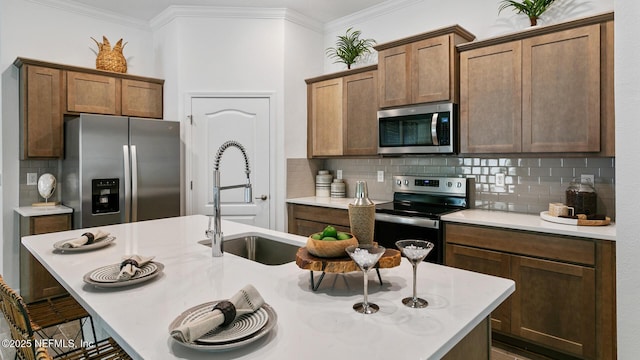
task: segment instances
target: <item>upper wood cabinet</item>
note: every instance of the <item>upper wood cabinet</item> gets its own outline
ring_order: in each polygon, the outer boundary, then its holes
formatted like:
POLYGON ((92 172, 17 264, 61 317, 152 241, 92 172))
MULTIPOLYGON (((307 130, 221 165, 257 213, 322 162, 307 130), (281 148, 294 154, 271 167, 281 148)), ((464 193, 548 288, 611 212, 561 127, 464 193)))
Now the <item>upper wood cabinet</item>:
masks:
POLYGON ((62 99, 62 70, 33 65, 24 65, 20 73, 20 118, 29 120, 21 122, 21 158, 54 158, 61 157, 63 153, 63 122, 62 99))
POLYGON ((116 80, 114 77, 78 72, 66 71, 67 85, 67 111, 79 113, 92 113, 110 115, 119 115, 121 107, 120 98, 121 92, 117 91, 116 80))
POLYGON ((378 78, 379 104, 380 108, 422 103, 445 101, 458 102, 458 85, 459 59, 456 45, 473 40, 475 36, 459 26, 453 26, 378 45, 374 47, 378 52, 378 78))
POLYGON ((521 130, 522 92, 522 83, 521 42, 510 42, 508 43, 484 47, 461 53, 461 83, 460 90, 461 94, 460 113, 460 151, 464 153, 507 153, 520 152, 522 148, 521 130))
POLYGON ((163 115, 163 80, 57 64, 17 57, 13 64, 20 69, 20 113, 22 137, 21 144, 21 155, 22 159, 35 158, 59 158, 63 156, 63 119, 65 114, 92 113, 98 114, 130 116, 161 119, 163 115))
POLYGON ((612 13, 521 33, 460 46, 460 152, 465 153, 595 153, 605 156, 613 156, 613 88, 610 77, 613 72, 612 53, 612 13))
POLYGON ((345 76, 343 80, 343 155, 373 155, 377 154, 378 139, 377 104, 377 72, 373 70, 366 72, 345 76))
POLYGON ((343 139, 342 128, 342 99, 343 83, 342 78, 336 78, 315 83, 309 85, 309 97, 308 101, 309 113, 308 127, 309 137, 308 136, 309 144, 308 143, 310 157, 317 156, 329 156, 342 155, 342 144, 343 139))
POLYGON ((163 84, 145 81, 126 79, 122 79, 122 106, 121 111, 123 116, 129 116, 151 118, 163 118, 163 84))
POLYGON ((308 92, 307 108, 308 112, 308 157, 321 157, 351 155, 377 155, 377 112, 378 108, 377 95, 377 74, 375 65, 306 80, 308 92))

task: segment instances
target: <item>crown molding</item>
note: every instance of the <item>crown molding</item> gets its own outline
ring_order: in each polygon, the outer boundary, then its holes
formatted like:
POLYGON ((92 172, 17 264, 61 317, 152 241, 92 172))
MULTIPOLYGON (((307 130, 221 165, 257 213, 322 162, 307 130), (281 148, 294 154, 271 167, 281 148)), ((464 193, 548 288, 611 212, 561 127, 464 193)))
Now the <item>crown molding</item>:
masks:
POLYGON ((334 32, 351 26, 354 24, 368 20, 383 15, 394 12, 398 10, 424 1, 425 0, 389 0, 384 2, 335 20, 328 22, 324 25, 324 32, 334 32))
POLYGON ((153 31, 164 26, 177 18, 227 18, 250 19, 281 19, 289 21, 321 33, 323 29, 322 23, 293 10, 282 8, 258 8, 236 7, 190 6, 170 6, 150 21, 150 25, 153 31))
POLYGON ((137 28, 145 30, 150 30, 149 22, 147 21, 113 12, 108 11, 81 4, 74 2, 58 0, 26 0, 26 1, 40 5, 46 6, 60 10, 110 22, 121 24, 125 26, 137 28))

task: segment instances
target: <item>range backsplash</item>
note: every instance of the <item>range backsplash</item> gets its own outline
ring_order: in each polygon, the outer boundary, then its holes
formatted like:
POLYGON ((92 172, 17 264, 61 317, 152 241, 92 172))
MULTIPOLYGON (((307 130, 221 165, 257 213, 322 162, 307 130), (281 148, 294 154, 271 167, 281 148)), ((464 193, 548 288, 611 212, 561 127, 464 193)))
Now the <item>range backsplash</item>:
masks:
POLYGON ((615 219, 615 158, 531 158, 509 157, 484 158, 449 156, 415 157, 356 159, 328 159, 324 160, 288 159, 288 197, 303 196, 299 191, 295 194, 291 193, 289 184, 311 181, 306 196, 313 196, 313 174, 308 173, 317 169, 328 169, 336 177, 336 170, 342 170, 342 176, 347 186, 347 197, 353 196, 353 186, 357 180, 367 180, 370 198, 385 200, 392 200, 391 181, 393 175, 438 175, 474 177, 476 182, 476 208, 536 214, 548 209, 548 202, 565 202, 565 191, 572 179, 585 174, 594 175, 596 192, 598 196, 598 212, 615 219), (504 187, 495 187, 495 173, 502 173, 506 174, 504 187), (384 171, 384 182, 377 182, 377 171, 384 171), (312 165, 303 166, 304 162, 312 165))

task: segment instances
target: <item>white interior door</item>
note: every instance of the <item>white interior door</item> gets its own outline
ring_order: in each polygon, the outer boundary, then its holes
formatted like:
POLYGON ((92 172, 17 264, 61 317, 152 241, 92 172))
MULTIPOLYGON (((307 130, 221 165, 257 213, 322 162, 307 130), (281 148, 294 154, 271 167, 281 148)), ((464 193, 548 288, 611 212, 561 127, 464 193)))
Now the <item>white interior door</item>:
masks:
MULTIPOLYGON (((270 135, 270 99, 266 97, 191 97, 192 122, 191 127, 191 213, 211 215, 213 203, 212 177, 216 153, 219 147, 228 140, 235 140, 245 147, 249 161, 250 171, 250 179, 253 189, 253 200, 251 204, 244 203, 244 189, 234 189, 222 190, 220 197, 222 218, 262 227, 269 228, 270 220, 270 135)), ((241 151, 235 147, 229 147, 223 152, 219 165, 221 187, 246 183, 245 164, 241 151)))

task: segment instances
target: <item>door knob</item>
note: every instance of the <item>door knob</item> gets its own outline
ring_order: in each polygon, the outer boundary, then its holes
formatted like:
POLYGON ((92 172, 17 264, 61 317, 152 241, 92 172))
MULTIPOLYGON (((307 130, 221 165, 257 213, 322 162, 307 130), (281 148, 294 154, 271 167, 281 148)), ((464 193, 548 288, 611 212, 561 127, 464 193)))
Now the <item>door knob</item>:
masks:
POLYGON ((268 196, 263 194, 264 195, 258 196, 260 197, 255 197, 255 199, 264 200, 262 201, 267 200, 268 196))

